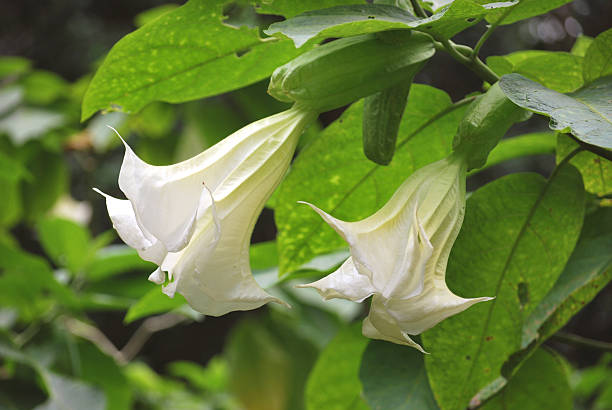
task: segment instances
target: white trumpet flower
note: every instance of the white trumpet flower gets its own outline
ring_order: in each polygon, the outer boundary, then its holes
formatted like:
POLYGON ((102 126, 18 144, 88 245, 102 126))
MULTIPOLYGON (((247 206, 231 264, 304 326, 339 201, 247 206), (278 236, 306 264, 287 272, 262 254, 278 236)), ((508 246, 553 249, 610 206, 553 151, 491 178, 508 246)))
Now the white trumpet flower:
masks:
POLYGON ((108 211, 114 227, 124 242, 137 250, 142 258, 160 266, 148 279, 158 284, 167 283, 161 290, 172 298, 177 291, 184 296, 192 308, 206 315, 219 316, 234 310, 251 310, 269 302, 285 303, 264 291, 253 278, 249 263, 249 249, 250 237, 257 218, 265 203, 284 175, 289 165, 300 134, 314 116, 312 112, 296 108, 292 109, 255 122, 241 129, 195 157, 170 166, 154 166, 143 162, 124 142, 126 151, 119 176, 119 187, 128 199, 122 200, 104 194, 108 211))
POLYGON ((349 243, 351 255, 338 270, 315 282, 299 286, 315 288, 325 299, 340 298, 360 302, 372 295, 370 313, 363 323, 362 331, 364 336, 414 347, 423 352, 422 347, 411 339, 410 335, 420 334, 446 318, 462 311, 476 303, 493 299, 489 297, 466 299, 451 293, 445 282, 445 272, 450 251, 462 225, 465 207, 465 189, 466 165, 462 155, 453 154, 449 157, 419 169, 402 184, 387 203, 378 211, 366 219, 355 222, 345 222, 335 218, 313 205, 306 202, 349 243))

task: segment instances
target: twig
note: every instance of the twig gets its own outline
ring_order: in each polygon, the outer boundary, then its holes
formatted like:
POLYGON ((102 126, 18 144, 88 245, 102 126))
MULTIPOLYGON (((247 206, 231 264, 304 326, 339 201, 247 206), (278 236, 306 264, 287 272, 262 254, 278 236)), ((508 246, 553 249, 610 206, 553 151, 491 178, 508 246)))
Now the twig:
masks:
POLYGON ((428 17, 425 11, 419 1, 420 0, 410 0, 416 15, 419 17, 425 18, 428 17))
POLYGON ((480 50, 483 45, 488 39, 501 22, 507 17, 509 13, 513 10, 514 6, 513 6, 506 9, 502 15, 495 22, 490 24, 484 34, 480 38, 474 48, 471 57, 472 61, 479 57, 478 56, 480 50))
POLYGON ((588 347, 594 349, 612 352, 612 343, 605 342, 599 341, 593 339, 587 338, 578 335, 562 332, 558 332, 551 337, 560 342, 574 345, 584 347, 588 347))
POLYGON ((98 347, 103 352, 110 356, 119 364, 126 364, 134 358, 142 348, 148 339, 155 333, 172 327, 188 319, 183 316, 170 313, 149 318, 144 321, 134 333, 123 348, 120 350, 96 327, 74 318, 66 317, 62 318, 62 322, 71 333, 84 339, 88 340, 98 347))

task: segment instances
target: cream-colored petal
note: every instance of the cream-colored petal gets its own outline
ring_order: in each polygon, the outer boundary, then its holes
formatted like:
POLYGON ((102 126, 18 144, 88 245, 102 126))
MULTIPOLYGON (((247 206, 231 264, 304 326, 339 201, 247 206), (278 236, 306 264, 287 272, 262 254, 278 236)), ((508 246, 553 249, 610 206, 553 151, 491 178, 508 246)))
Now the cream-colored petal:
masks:
POLYGON ((122 240, 131 247, 137 250, 139 254, 143 259, 160 265, 165 257, 167 253, 163 245, 148 233, 140 228, 136 221, 135 213, 129 200, 124 200, 118 199, 106 194, 99 190, 94 188, 95 191, 105 197, 108 212, 114 227, 122 240))
POLYGON ((298 285, 297 287, 302 288, 310 287, 316 289, 326 300, 334 298, 341 298, 357 302, 361 302, 376 292, 368 277, 359 273, 355 267, 350 256, 336 271, 317 281, 307 284, 298 285))
POLYGON ((393 343, 405 345, 413 347, 424 353, 426 353, 420 345, 412 340, 408 334, 402 329, 394 318, 388 312, 384 304, 384 299, 379 296, 375 295, 372 299, 369 315, 364 319, 362 327, 362 334, 369 338, 388 341, 393 343))
POLYGON ((443 288, 428 288, 421 294, 409 299, 391 299, 386 301, 385 305, 388 312, 397 322, 400 328, 405 332, 409 334, 419 334, 429 329, 448 317, 459 313, 477 303, 494 299, 490 297, 483 297, 467 299, 458 296, 452 293, 447 287, 443 288))
POLYGON ((159 267, 153 272, 152 272, 148 278, 148 280, 154 283, 159 285, 164 283, 165 281, 165 273, 159 267))

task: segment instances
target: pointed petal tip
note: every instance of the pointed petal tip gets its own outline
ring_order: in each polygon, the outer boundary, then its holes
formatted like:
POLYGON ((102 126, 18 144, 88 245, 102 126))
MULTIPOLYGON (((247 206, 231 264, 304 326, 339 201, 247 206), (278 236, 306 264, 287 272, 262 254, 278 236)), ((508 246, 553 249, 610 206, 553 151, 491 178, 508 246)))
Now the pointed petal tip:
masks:
POLYGON ((158 285, 160 285, 164 283, 165 279, 165 275, 163 271, 158 267, 156 270, 149 275, 148 280, 158 285))
POLYGON ((288 303, 284 301, 281 299, 274 297, 272 297, 269 301, 269 302, 273 302, 285 307, 289 309, 292 309, 292 306, 288 303))
POLYGON ((126 142, 115 128, 110 125, 106 124, 106 126, 110 129, 115 132, 115 133, 121 140, 126 147, 129 148, 129 147, 126 142))

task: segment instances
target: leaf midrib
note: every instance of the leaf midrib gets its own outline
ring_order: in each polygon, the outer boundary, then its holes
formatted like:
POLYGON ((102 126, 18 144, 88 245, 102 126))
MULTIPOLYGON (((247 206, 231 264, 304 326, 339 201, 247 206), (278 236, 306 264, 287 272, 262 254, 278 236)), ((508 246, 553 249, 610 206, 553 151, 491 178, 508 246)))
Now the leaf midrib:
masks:
MULTIPOLYGON (((514 256, 523 237, 530 225, 531 221, 553 182, 558 174, 559 167, 557 167, 549 179, 545 183, 536 200, 530 210, 513 244, 510 252, 506 260, 499 279, 496 285, 495 295, 498 295, 514 256)), ((465 394, 468 388, 476 367, 477 363, 482 351, 486 334, 491 320, 492 314, 498 299, 496 298, 490 302, 483 329, 480 336, 477 350, 472 361, 466 379, 466 383, 463 384, 463 389, 457 399, 460 403, 454 403, 459 405, 465 394)))

